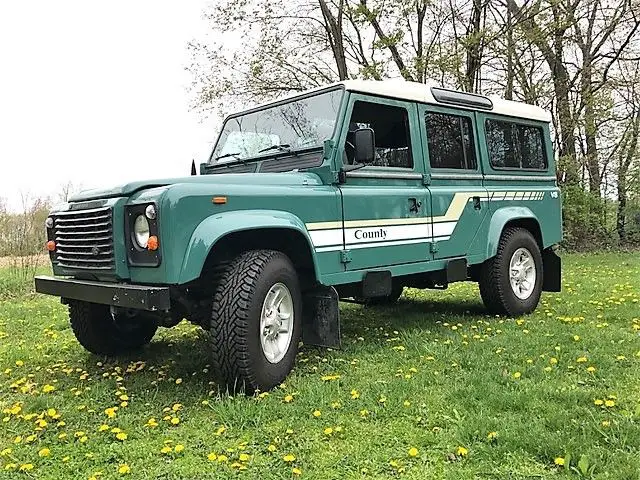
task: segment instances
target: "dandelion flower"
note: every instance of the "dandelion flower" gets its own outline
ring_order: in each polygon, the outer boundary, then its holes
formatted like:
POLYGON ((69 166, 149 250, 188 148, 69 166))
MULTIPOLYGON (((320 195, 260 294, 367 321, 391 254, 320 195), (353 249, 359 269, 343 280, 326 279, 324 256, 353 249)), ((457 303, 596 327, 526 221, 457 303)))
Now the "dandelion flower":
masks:
POLYGON ((415 447, 411 447, 408 451, 408 455, 411 457, 416 457, 418 454, 418 449, 415 447))
POLYGON ((39 456, 42 457, 46 457, 50 456, 50 452, 51 453, 49 448, 42 448, 38 453, 39 456))
POLYGON ((565 464, 565 459, 562 457, 556 457, 554 460, 554 464, 560 466, 564 466, 565 464))
POLYGON ((360 397, 360 393, 355 389, 352 389, 350 393, 352 399, 358 399, 360 397))
POLYGON ((291 395, 286 395, 284 398, 284 402, 287 403, 289 403, 293 401, 293 396, 291 395))
POLYGON ((241 453, 239 456, 239 460, 242 462, 246 462, 249 461, 250 457, 251 456, 245 453, 241 453))
POLYGON ((182 383, 183 382, 182 378, 178 378, 175 380, 175 384, 178 385, 182 383))
POLYGON ((316 418, 320 417, 321 416, 321 412, 320 410, 316 410, 313 412, 313 416, 316 418))
POLYGON ((128 437, 128 435, 124 432, 120 432, 116 434, 116 438, 121 441, 123 441, 127 439, 128 437))
POLYGON ((33 470, 34 466, 34 465, 30 463, 28 464, 24 464, 20 465, 19 470, 20 471, 29 471, 33 470))
POLYGON ((288 463, 295 461, 296 457, 292 454, 285 454, 287 455, 283 456, 283 460, 288 463))
POLYGON ((600 399, 596 399, 595 398, 594 403, 596 406, 600 406, 604 404, 604 401, 600 399))
POLYGON ((325 435, 329 436, 333 434, 333 429, 334 428, 328 427, 324 429, 323 432, 325 435))
POLYGON ((517 371, 518 372, 513 373, 513 378, 518 379, 521 377, 521 372, 517 371))
POLYGON ((461 457, 463 457, 467 455, 468 454, 468 450, 464 447, 463 446, 459 446, 456 450, 456 454, 461 457))
POLYGON ((207 455, 207 459, 210 461, 215 461, 217 459, 217 455, 213 452, 212 452, 207 455))
POLYGON ((185 449, 184 445, 180 444, 177 444, 174 448, 174 452, 177 453, 181 453, 185 449))
POLYGON ((168 454, 172 452, 172 451, 171 447, 167 446, 165 446, 161 448, 160 452, 163 454, 168 454))
POLYGON ((176 425, 180 423, 180 419, 177 417, 172 417, 170 421, 170 422, 172 425, 176 425))
POLYGON ((272 444, 270 444, 267 448, 268 451, 270 452, 274 452, 276 450, 276 446, 272 444))
POLYGON ((228 461, 228 457, 226 455, 222 454, 217 457, 217 461, 221 463, 228 461))
POLYGON ((493 431, 487 434, 487 438, 489 441, 493 441, 496 440, 498 435, 497 432, 493 431))
POLYGON ((579 357, 576 361, 578 363, 586 363, 587 361, 587 357, 581 356, 583 357, 579 357))
POLYGON ((293 468, 292 469, 292 473, 295 475, 301 475, 302 473, 301 469, 300 469, 296 467, 295 467, 293 468))
POLYGON ((118 473, 122 475, 129 474, 131 471, 131 469, 129 465, 127 464, 120 464, 118 468, 118 473))
POLYGON ((604 403, 605 407, 609 407, 610 408, 615 406, 616 405, 615 401, 611 399, 607 399, 604 403))
POLYGON ((597 370, 596 369, 594 366, 590 366, 587 368, 587 372, 592 373, 593 373, 597 370))

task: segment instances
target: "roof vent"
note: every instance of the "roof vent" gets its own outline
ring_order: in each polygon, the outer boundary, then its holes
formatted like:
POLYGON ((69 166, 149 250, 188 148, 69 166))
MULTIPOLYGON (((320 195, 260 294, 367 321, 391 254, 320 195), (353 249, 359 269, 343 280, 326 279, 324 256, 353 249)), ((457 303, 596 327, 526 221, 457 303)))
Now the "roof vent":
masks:
POLYGON ((480 109, 489 110, 493 110, 493 103, 489 98, 481 95, 442 88, 436 87, 431 87, 430 89, 433 96, 437 102, 442 103, 480 109))

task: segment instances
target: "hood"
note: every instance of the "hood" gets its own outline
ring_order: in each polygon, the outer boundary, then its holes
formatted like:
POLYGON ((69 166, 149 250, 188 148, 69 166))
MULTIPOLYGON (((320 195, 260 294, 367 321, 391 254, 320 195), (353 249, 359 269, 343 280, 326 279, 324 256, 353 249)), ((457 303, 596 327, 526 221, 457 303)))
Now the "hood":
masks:
POLYGON ((240 184, 245 185, 321 185, 322 181, 316 174, 300 172, 289 172, 285 173, 265 173, 221 174, 181 177, 132 182, 111 188, 92 189, 80 192, 72 196, 68 201, 73 202, 120 197, 127 197, 142 190, 159 187, 181 184, 203 184, 220 185, 231 184, 236 185, 240 184))

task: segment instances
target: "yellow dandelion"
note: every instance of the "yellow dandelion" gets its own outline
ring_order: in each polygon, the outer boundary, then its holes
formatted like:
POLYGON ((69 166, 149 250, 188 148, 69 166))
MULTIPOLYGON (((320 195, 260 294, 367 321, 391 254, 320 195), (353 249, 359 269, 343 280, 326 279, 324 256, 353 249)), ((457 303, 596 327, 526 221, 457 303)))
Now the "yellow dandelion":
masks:
POLYGON ((314 410, 312 415, 316 418, 317 418, 321 416, 321 411, 319 410, 314 410))
POLYGON ((184 451, 185 448, 184 445, 180 444, 177 444, 174 448, 174 452, 176 453, 180 453, 184 451))
POLYGON ((360 393, 355 389, 352 389, 350 393, 352 399, 358 399, 360 397, 360 393))
POLYGON ((217 457, 217 461, 221 463, 226 462, 228 461, 228 457, 226 455, 222 454, 217 457))
POLYGON ((600 399, 595 399, 594 402, 595 405, 598 406, 602 406, 604 403, 604 401, 600 399))
POLYGON ((127 464, 120 464, 118 468, 118 473, 122 475, 129 474, 131 471, 131 469, 129 465, 127 464))
POLYGON ((596 368, 594 366, 590 366, 587 368, 587 372, 592 373, 596 371, 596 368))
POLYGON ((43 393, 49 393, 54 391, 55 389, 55 387, 51 385, 47 384, 48 385, 44 385, 42 389, 43 393))
POLYGON ((608 428, 610 425, 610 421, 606 420, 603 420, 601 423, 602 427, 608 428))
POLYGON ((584 363, 588 361, 587 357, 583 356, 581 357, 580 357, 575 361, 578 363, 584 363))
POLYGON ((493 441, 496 440, 498 435, 497 432, 493 431, 487 434, 487 438, 489 441, 493 441))
POLYGON ((180 384, 183 382, 182 378, 178 378, 175 380, 175 384, 179 385, 180 384))
POLYGON ((172 448, 166 445, 162 447, 160 451, 161 453, 167 455, 165 454, 170 454, 172 452, 172 448))
POLYGON ((292 468, 292 473, 295 475, 300 475, 302 474, 302 470, 297 467, 293 467, 295 468, 292 468))
POLYGON ((418 449, 415 447, 411 447, 408 451, 408 455, 411 457, 416 457, 418 454, 418 449))
POLYGON ((456 450, 456 454, 461 457, 463 457, 467 455, 468 454, 468 450, 464 447, 463 446, 459 446, 456 450))
POLYGON ((267 448, 267 449, 269 452, 273 452, 276 451, 276 446, 272 444, 270 444, 267 448))
POLYGON ((28 464, 24 464, 20 465, 19 470, 20 471, 29 471, 33 470, 34 466, 33 464, 29 463, 28 464))
POLYGON ((213 452, 212 452, 207 455, 207 459, 210 461, 214 461, 217 460, 217 455, 213 452))
POLYGON ((215 433, 216 436, 220 436, 221 435, 226 431, 226 427, 223 425, 219 427, 218 428, 215 433))
POLYGON ((51 453, 49 448, 44 448, 40 450, 39 449, 38 455, 41 457, 46 457, 50 456, 51 453))
POLYGON ((116 434, 116 438, 121 441, 123 441, 127 439, 128 437, 128 435, 124 432, 120 432, 116 434))
POLYGON ((174 425, 178 425, 180 423, 180 419, 177 417, 172 417, 170 421, 171 424, 174 425))
POLYGON ((605 407, 609 407, 610 408, 615 406, 616 405, 615 401, 611 399, 607 399, 604 403, 605 407))
POLYGON ((328 427, 324 429, 323 432, 325 435, 329 436, 333 434, 333 429, 334 428, 328 427))
POLYGON ((554 464, 560 466, 564 466, 565 464, 565 459, 562 457, 556 457, 554 460, 554 464))
POLYGON ((283 400, 285 403, 289 403, 293 401, 293 396, 291 395, 286 395, 283 400))
POLYGON ((294 462, 296 459, 296 457, 292 454, 287 454, 283 456, 283 460, 288 463, 294 462))
POLYGON ((513 378, 518 379, 521 377, 521 372, 517 371, 518 372, 513 373, 513 378))
POLYGON ((250 457, 251 456, 245 453, 241 453, 239 456, 239 460, 242 462, 246 462, 249 461, 250 457))

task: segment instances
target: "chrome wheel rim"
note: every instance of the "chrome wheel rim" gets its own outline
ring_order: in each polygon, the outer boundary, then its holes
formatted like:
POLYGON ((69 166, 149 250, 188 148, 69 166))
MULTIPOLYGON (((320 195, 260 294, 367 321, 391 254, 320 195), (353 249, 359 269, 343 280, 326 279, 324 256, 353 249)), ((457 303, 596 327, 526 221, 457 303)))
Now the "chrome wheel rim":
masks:
POLYGON ((534 290, 537 276, 535 262, 532 254, 528 249, 521 247, 516 250, 512 256, 510 262, 510 283, 512 290, 517 297, 522 300, 528 299, 532 294, 534 290))
POLYGON ((286 285, 282 283, 276 283, 270 288, 265 297, 262 308, 260 320, 260 341, 262 350, 265 357, 270 363, 278 363, 283 359, 287 352, 293 336, 294 314, 293 300, 290 292, 286 285))

